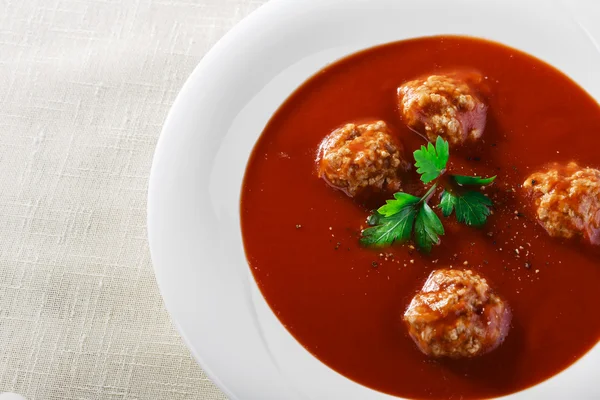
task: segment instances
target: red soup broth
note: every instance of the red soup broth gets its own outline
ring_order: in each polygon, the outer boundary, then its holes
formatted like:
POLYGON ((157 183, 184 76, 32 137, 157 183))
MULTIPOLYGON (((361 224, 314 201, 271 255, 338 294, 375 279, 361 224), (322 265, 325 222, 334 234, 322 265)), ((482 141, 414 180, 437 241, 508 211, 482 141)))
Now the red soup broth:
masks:
POLYGON ((297 89, 276 112, 261 135, 248 162, 241 196, 241 225, 248 263, 262 294, 283 325, 310 352, 328 366, 356 382, 393 395, 419 399, 496 397, 516 392, 548 379, 573 363, 596 344, 600 337, 597 294, 600 287, 599 250, 576 240, 551 239, 533 217, 529 199, 522 193, 521 185, 528 175, 553 161, 565 163, 574 160, 583 165, 600 168, 600 107, 588 94, 556 69, 520 51, 487 41, 463 37, 430 37, 392 43, 362 51, 328 66, 297 89), (447 233, 430 254, 423 254, 404 244, 382 249, 366 249, 358 241, 373 204, 354 200, 317 177, 315 159, 320 142, 331 131, 348 122, 384 120, 405 146, 407 158, 426 141, 401 122, 396 97, 398 85, 419 77, 451 71, 476 71, 483 77, 485 101, 489 107, 484 136, 477 144, 451 150, 449 169, 465 175, 497 176, 496 182, 486 190, 496 205, 486 225, 479 229, 457 224, 454 217, 442 218, 447 233), (508 337, 497 350, 477 358, 450 361, 428 358, 417 349, 407 332, 401 315, 433 269, 442 268, 468 268, 487 278, 491 286, 510 304, 513 316, 508 337))

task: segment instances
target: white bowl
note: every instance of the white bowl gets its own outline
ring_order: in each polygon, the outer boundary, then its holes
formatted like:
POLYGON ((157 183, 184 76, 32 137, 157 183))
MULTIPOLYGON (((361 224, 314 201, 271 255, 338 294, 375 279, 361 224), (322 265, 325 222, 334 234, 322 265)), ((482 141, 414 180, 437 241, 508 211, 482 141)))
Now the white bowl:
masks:
MULTIPOLYGON (((198 361, 214 382, 232 399, 396 399, 391 396, 364 387, 336 373, 308 353, 281 325, 261 295, 248 268, 242 245, 239 216, 240 187, 247 160, 254 144, 271 115, 294 89, 323 66, 353 52, 379 44, 414 37, 438 34, 463 34, 491 39, 522 50, 550 63, 571 77, 596 98, 600 99, 600 54, 585 20, 591 11, 600 12, 599 3, 508 0, 497 1, 467 0, 458 1, 438 0, 273 0, 261 8, 227 34, 203 59, 182 89, 164 125, 153 163, 149 189, 148 224, 151 251, 158 282, 168 309, 184 339, 198 361)), ((600 386, 596 381, 600 367, 600 349, 599 345, 562 373, 530 389, 514 394, 510 398, 600 398, 600 386)))

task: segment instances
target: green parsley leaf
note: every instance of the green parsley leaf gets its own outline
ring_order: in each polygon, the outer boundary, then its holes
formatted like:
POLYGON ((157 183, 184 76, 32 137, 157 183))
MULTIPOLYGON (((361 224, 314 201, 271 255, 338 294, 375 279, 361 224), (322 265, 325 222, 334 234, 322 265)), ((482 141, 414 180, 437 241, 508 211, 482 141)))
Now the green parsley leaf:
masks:
POLYGON ((421 148, 413 153, 414 158, 416 162, 417 171, 421 176, 421 182, 428 183, 439 177, 445 170, 449 157, 449 145, 447 141, 438 136, 435 147, 430 142, 427 146, 421 146, 421 148))
POLYGON ((408 205, 415 204, 419 202, 420 198, 411 195, 403 192, 399 192, 394 194, 394 200, 387 200, 385 205, 381 206, 377 211, 380 214, 386 217, 389 217, 399 212, 403 208, 408 205))
POLYGON ((492 201, 481 193, 476 191, 469 191, 459 195, 446 191, 444 191, 440 205, 444 216, 449 216, 453 208, 456 212, 456 216, 458 221, 470 226, 480 226, 484 224, 491 213, 489 207, 492 206, 492 201))
POLYGON ((454 180, 460 185, 469 185, 484 186, 490 184, 495 180, 496 176, 491 177, 487 178, 483 178, 476 176, 473 177, 469 176, 453 175, 454 180))
POLYGON ((490 213, 489 206, 492 206, 492 201, 481 193, 474 191, 469 191, 457 198, 456 210, 457 220, 468 225, 475 226, 479 226, 484 225, 490 213))
POLYGON ((445 190, 442 194, 439 206, 441 208, 443 216, 445 217, 449 217, 454 209, 456 205, 456 200, 457 198, 449 192, 445 190))
POLYGON ((415 221, 415 241, 419 248, 426 252, 430 252, 433 245, 437 245, 440 241, 439 236, 444 234, 443 226, 439 218, 427 203, 422 203, 415 221))
POLYGON ((369 224, 374 223, 375 226, 362 230, 361 245, 379 247, 393 244, 395 242, 402 242, 410 239, 414 224, 415 219, 417 212, 415 204, 411 203, 398 210, 398 212, 390 216, 379 215, 377 212, 368 219, 369 224))
POLYGON ((374 213, 368 216, 367 221, 368 225, 371 226, 379 225, 382 222, 380 222, 384 216, 375 211, 374 213))

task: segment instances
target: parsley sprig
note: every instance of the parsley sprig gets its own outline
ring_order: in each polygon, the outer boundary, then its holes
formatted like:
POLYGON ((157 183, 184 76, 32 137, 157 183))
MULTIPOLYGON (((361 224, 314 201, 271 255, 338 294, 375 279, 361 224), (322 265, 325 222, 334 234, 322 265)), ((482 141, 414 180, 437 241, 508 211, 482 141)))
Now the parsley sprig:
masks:
POLYGON ((440 176, 445 172, 447 163, 449 159, 449 143, 438 136, 435 146, 435 148, 431 142, 426 146, 421 146, 421 148, 413 153, 418 174, 422 174, 420 180, 424 183, 428 183, 434 180, 440 176))
MULTIPOLYGON (((394 199, 389 200, 369 217, 367 221, 370 226, 362 231, 361 243, 366 246, 375 247, 382 247, 391 245, 396 242, 405 242, 412 239, 419 249, 425 252, 429 252, 433 246, 439 244, 441 235, 445 234, 442 222, 428 203, 440 184, 439 178, 445 174, 449 156, 449 143, 438 136, 435 146, 431 143, 416 150, 413 154, 418 173, 422 182, 426 184, 434 182, 426 193, 420 198, 406 193, 400 192, 394 194, 394 199)), ((443 189, 439 206, 444 217, 449 217, 454 211, 459 222, 472 226, 480 226, 484 224, 490 214, 491 200, 473 188, 490 185, 496 177, 485 178, 457 175, 450 175, 443 189)))

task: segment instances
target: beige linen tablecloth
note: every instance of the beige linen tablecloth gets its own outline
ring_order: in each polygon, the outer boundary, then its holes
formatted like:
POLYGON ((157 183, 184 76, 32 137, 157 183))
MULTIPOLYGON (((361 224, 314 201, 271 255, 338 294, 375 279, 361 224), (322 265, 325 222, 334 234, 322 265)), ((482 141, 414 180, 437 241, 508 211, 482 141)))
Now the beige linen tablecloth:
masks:
POLYGON ((204 54, 230 27, 267 0, 0 0, 0 392, 13 391, 32 399, 225 399, 194 361, 170 322, 155 281, 146 238, 146 191, 153 151, 164 119, 180 87, 204 54))

